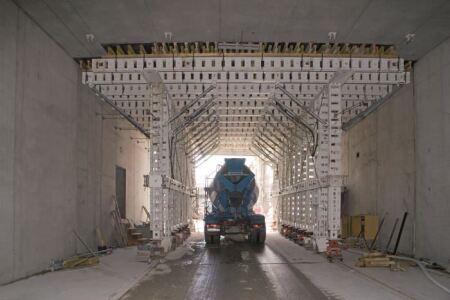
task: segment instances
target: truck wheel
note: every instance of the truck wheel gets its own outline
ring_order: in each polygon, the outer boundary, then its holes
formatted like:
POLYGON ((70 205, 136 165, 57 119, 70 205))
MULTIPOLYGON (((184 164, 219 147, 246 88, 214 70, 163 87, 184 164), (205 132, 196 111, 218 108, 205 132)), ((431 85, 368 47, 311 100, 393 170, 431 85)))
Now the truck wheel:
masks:
POLYGON ((254 244, 257 243, 257 232, 253 230, 251 232, 250 230, 249 239, 250 243, 254 244))
POLYGON ((258 230, 257 237, 257 242, 261 244, 265 244, 266 234, 265 230, 258 230))
POLYGON ((220 235, 212 235, 211 238, 211 244, 220 244, 220 235))

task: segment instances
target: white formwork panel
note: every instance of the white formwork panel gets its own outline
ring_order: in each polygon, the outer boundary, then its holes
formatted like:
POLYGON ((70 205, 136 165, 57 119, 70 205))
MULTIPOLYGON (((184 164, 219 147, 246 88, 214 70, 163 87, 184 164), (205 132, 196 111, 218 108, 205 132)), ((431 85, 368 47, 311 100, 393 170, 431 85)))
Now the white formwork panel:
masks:
MULTIPOLYGON (((314 160, 306 151, 300 160, 298 152, 294 157, 283 153, 284 161, 279 162, 279 188, 281 192, 278 209, 280 219, 284 222, 313 232, 318 236, 336 237, 339 230, 340 193, 341 187, 340 146, 342 119, 348 120, 390 93, 394 85, 408 83, 410 75, 405 69, 403 59, 378 56, 366 57, 301 55, 284 57, 278 54, 259 55, 227 56, 209 54, 205 56, 187 55, 140 57, 125 57, 93 59, 91 63, 92 70, 83 72, 82 80, 113 100, 124 112, 149 128, 156 141, 163 141, 171 132, 160 124, 161 117, 151 121, 147 110, 155 108, 152 103, 153 97, 148 89, 144 90, 147 84, 142 71, 153 70, 159 72, 176 110, 186 105, 212 83, 217 83, 217 88, 210 95, 218 96, 214 109, 218 114, 221 137, 237 141, 223 141, 222 147, 246 149, 251 141, 261 119, 254 118, 254 114, 263 114, 266 108, 287 127, 275 126, 289 135, 292 128, 297 135, 303 132, 277 110, 267 106, 269 96, 274 94, 286 106, 299 115, 305 123, 313 127, 320 138, 314 160), (273 91, 275 83, 281 84, 304 105, 313 109, 328 124, 316 126, 316 120, 306 116, 305 112, 278 90, 273 91), (341 87, 340 100, 333 102, 333 87, 330 83, 338 72, 351 69, 352 75, 341 87), (139 100, 146 101, 143 107, 139 100)), ((172 229, 189 220, 186 205, 186 193, 167 188, 158 190, 156 186, 152 191, 155 195, 154 207, 155 233, 164 236, 172 229)), ((167 151, 167 145, 162 142, 151 149, 158 149, 158 153, 152 154, 152 174, 168 175, 162 152, 167 151)), ((294 142, 294 148, 310 148, 309 140, 305 145, 294 142)), ((159 116, 160 110, 156 109, 152 114, 159 116)), ((267 149, 266 155, 273 155, 272 150, 267 149)), ((203 122, 205 118, 200 118, 195 122, 203 122)), ((203 98, 197 105, 205 103, 203 98)), ((186 164, 181 168, 192 168, 186 164)), ((196 134, 197 130, 188 135, 196 134)), ((195 105, 189 113, 195 110, 195 105)))

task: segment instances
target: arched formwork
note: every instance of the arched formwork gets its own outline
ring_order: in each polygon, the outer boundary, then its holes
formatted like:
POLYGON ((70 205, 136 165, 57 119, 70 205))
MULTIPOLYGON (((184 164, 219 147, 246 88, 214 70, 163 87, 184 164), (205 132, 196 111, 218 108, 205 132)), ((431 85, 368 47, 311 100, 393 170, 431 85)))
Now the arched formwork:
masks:
POLYGON ((155 43, 150 45, 119 45, 107 48, 109 54, 103 58, 82 61, 83 81, 90 85, 128 118, 132 118, 148 135, 151 141, 150 206, 154 239, 159 240, 169 237, 173 231, 189 222, 196 197, 193 178, 194 167, 214 152, 255 155, 275 168, 277 190, 272 193, 277 200, 278 223, 311 232, 319 250, 323 251, 327 240, 337 238, 340 231, 340 200, 345 177, 342 168, 341 157, 342 125, 382 102, 396 86, 409 83, 409 64, 396 56, 391 47, 339 44, 264 43, 242 48, 221 49, 218 43, 155 43))

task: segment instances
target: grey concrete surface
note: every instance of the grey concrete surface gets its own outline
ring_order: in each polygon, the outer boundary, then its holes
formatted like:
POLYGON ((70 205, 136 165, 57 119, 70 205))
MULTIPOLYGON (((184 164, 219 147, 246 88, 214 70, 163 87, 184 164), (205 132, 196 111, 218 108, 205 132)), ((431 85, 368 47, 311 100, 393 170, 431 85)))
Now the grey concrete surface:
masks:
POLYGON ((336 41, 348 43, 366 43, 395 44, 400 50, 401 55, 409 59, 418 59, 449 36, 450 28, 450 3, 445 0, 422 1, 386 0, 306 1, 293 0, 273 1, 250 0, 216 1, 205 0, 185 1, 155 1, 151 0, 122 2, 118 0, 106 1, 48 1, 18 0, 16 1, 52 36, 74 57, 90 57, 104 54, 101 43, 126 43, 159 42, 166 41, 164 32, 173 32, 172 40, 181 42, 200 41, 301 41, 328 42, 328 32, 333 31, 338 33, 336 41), (403 37, 408 33, 417 33, 414 43, 406 44, 403 37), (94 42, 88 42, 84 36, 89 33, 95 34, 94 42))
MULTIPOLYGON (((194 233, 188 244, 195 250, 191 255, 189 252, 175 260, 168 259, 156 260, 157 265, 132 288, 120 298, 124 300, 153 299, 311 299, 363 299, 367 300, 390 299, 447 299, 448 295, 426 279, 418 268, 408 267, 402 272, 393 272, 386 268, 359 268, 354 266, 360 254, 344 250, 344 262, 329 263, 325 257, 298 245, 276 233, 268 233, 265 245, 255 247, 245 242, 229 242, 223 238, 220 246, 205 245, 200 234, 194 233)), ((450 284, 450 277, 433 273, 435 279, 447 286, 450 284)))
POLYGON ((81 75, 77 64, 24 13, 10 1, 2 1, 0 12, 1 28, 0 59, 0 129, 1 134, 0 155, 0 284, 31 275, 46 269, 52 259, 67 257, 85 249, 76 239, 72 231, 76 229, 92 248, 96 247, 95 227, 99 226, 109 243, 114 243, 114 237, 110 212, 113 206, 112 198, 115 194, 114 181, 114 168, 117 163, 128 169, 130 175, 128 205, 133 208, 127 217, 140 222, 143 218, 141 208, 148 200, 148 192, 142 186, 142 175, 148 172, 148 157, 146 147, 130 139, 130 135, 140 137, 135 131, 117 132, 113 126, 130 126, 119 121, 102 121, 102 112, 110 109, 101 103, 89 89, 81 84, 81 75), (104 133, 111 135, 109 139, 103 139, 104 133))
POLYGON ((396 217, 400 218, 405 210, 409 213, 399 250, 405 253, 434 260, 446 266, 450 264, 450 237, 448 233, 450 226, 450 203, 448 199, 450 192, 450 73, 450 40, 447 40, 429 53, 415 64, 413 83, 403 88, 384 105, 348 131, 344 140, 345 150, 344 160, 348 174, 348 194, 343 205, 343 210, 348 214, 373 213, 382 216, 387 213, 385 228, 381 233, 379 245, 383 247, 396 217))
POLYGON ((417 205, 416 236, 416 255, 420 257, 429 257, 434 258, 444 265, 450 265, 450 198, 450 69, 450 38, 429 53, 415 65, 415 108, 416 116, 415 120, 416 136, 415 150, 416 168, 416 201, 417 205))
POLYGON ((247 242, 232 242, 223 240, 221 245, 205 245, 201 235, 191 244, 195 251, 193 256, 187 256, 177 261, 169 261, 163 264, 164 268, 158 268, 145 277, 134 287, 120 299, 130 300, 145 299, 263 299, 299 299, 301 294, 301 299, 332 299, 319 290, 301 271, 294 267, 295 263, 288 262, 282 255, 277 254, 272 246, 264 245, 255 246, 247 242))
POLYGON ((414 111, 413 88, 411 83, 397 92, 392 98, 373 113, 345 133, 344 142, 346 168, 348 176, 348 192, 343 201, 343 211, 346 215, 369 214, 375 214, 381 217, 386 215, 384 227, 380 234, 378 246, 385 247, 391 230, 396 218, 401 218, 406 210, 409 214, 399 248, 402 253, 412 254, 414 250, 414 225, 415 201, 414 190, 415 182, 414 135, 414 111))
POLYGON ((47 273, 42 275, 35 276, 6 285, 0 286, 0 299, 5 300, 81 300, 116 300, 130 288, 134 286, 140 278, 150 271, 152 265, 145 263, 135 261, 136 247, 125 248, 115 249, 111 255, 101 256, 99 264, 91 267, 80 268, 47 273))
MULTIPOLYGON (((205 246, 202 240, 202 234, 193 233, 187 244, 168 254, 163 260, 155 259, 149 264, 135 261, 136 247, 114 250, 113 254, 100 258, 100 264, 96 266, 49 273, 33 277, 0 287, 0 300, 24 300, 83 299, 87 300, 144 299, 289 299, 322 299, 324 294, 327 299, 343 299, 385 300, 389 299, 446 300, 449 295, 428 281, 417 267, 407 267, 403 272, 393 272, 386 268, 355 268, 355 264, 361 252, 351 249, 344 251, 344 262, 329 263, 325 257, 298 245, 276 233, 269 233, 264 247, 252 247, 245 242, 233 243, 223 241, 220 247, 205 246)), ((450 286, 450 277, 442 273, 432 272, 432 276, 443 285, 450 286)))
MULTIPOLYGON (((0 141, 0 220, 9 220, 14 214, 14 179, 15 124, 16 64, 17 14, 17 10, 11 2, 5 2, 0 13, 0 35, 2 39, 0 47, 0 141)), ((0 282, 11 279, 14 266, 13 260, 11 259, 14 251, 13 238, 14 226, 12 222, 2 222, 2 226, 0 226, 0 240, 5 241, 12 241, 8 243, 0 242, 0 282)))

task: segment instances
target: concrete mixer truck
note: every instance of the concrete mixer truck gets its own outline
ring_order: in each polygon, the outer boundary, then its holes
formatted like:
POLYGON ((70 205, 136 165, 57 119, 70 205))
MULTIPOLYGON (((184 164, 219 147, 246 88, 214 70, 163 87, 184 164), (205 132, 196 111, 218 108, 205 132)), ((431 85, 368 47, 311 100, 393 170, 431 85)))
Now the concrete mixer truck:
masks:
POLYGON ((255 181, 255 175, 245 164, 245 158, 226 158, 225 163, 216 174, 211 184, 205 188, 206 193, 211 205, 205 212, 205 241, 209 244, 213 244, 220 243, 220 236, 237 235, 242 235, 247 238, 252 243, 264 243, 266 236, 265 216, 254 213, 253 209, 258 197, 258 188, 255 181))

